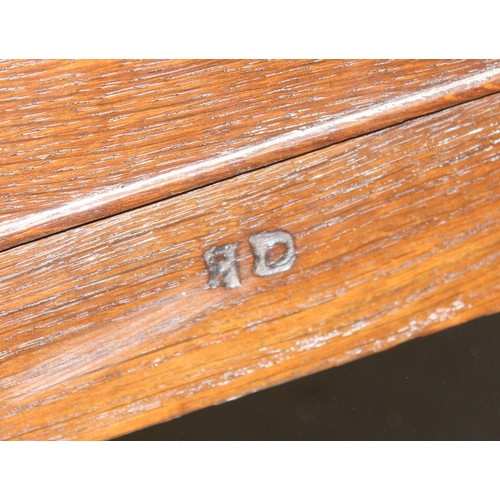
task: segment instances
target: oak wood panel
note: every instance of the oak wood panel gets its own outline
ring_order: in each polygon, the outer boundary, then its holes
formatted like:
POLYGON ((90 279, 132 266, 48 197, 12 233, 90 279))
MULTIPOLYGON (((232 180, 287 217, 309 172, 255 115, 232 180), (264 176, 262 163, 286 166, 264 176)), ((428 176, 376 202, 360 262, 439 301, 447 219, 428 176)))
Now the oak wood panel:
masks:
POLYGON ((169 197, 173 195, 408 119, 500 90, 500 61, 494 61, 203 61, 5 61, 0 65, 0 249, 4 249, 81 224, 169 197))
POLYGON ((106 439, 387 348, 414 337, 500 310, 500 95, 495 95, 389 128, 161 202, 0 253, 0 414, 2 439, 106 439), (287 231, 295 237, 296 261, 288 271, 265 277, 255 276, 249 238, 256 233, 277 230, 287 231), (203 254, 212 246, 239 242, 238 254, 241 288, 210 288, 203 254))

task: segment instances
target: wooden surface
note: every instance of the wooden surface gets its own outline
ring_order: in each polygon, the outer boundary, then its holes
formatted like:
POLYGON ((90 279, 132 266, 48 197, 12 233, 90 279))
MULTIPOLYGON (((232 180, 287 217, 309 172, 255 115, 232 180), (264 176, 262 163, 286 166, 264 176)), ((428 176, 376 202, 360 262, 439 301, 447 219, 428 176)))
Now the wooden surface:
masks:
POLYGON ((5 61, 0 66, 0 250, 94 220, 144 205, 204 185, 412 118, 500 90, 500 61, 302 61, 5 61))
MULTIPOLYGON (((382 350, 414 337, 500 310, 500 93, 348 141, 158 203, 0 253, 1 338, 0 391, 1 439, 106 439, 213 404, 382 350), (297 257, 288 271, 257 277, 250 239, 255 234, 280 230, 293 235, 297 257), (211 287, 203 254, 213 247, 238 243, 239 288, 211 287)), ((278 251, 272 259, 283 259, 278 251)))

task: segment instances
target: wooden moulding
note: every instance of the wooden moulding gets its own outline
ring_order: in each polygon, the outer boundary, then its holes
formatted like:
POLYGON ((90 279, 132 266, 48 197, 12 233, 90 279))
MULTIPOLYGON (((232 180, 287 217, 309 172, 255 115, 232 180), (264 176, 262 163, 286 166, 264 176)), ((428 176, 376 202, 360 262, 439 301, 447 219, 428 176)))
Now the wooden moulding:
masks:
POLYGON ((0 250, 156 201, 254 169, 469 100, 500 91, 500 61, 273 61, 5 61, 0 66, 0 250))
MULTIPOLYGON (((1 439, 107 439, 202 408, 394 346, 400 342, 500 310, 500 131, 498 125, 500 95, 495 95, 417 119, 154 204, 0 253, 1 324, 0 405, 1 439), (288 270, 256 277, 252 235, 278 231, 291 235, 295 246, 295 259, 288 270), (240 286, 225 287, 219 278, 211 289, 204 254, 214 247, 235 244, 240 286)), ((276 245, 266 262, 283 262, 286 242, 276 245)))

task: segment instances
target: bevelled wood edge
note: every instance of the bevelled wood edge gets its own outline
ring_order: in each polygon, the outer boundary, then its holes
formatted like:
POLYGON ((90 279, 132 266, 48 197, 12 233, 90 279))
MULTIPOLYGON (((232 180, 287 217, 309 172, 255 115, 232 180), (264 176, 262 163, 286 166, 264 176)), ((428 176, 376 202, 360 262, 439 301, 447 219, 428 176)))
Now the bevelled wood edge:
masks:
POLYGON ((0 410, 2 439, 107 439, 211 405, 386 349, 406 340, 500 310, 500 130, 498 126, 500 94, 408 122, 174 198, 0 253, 0 410))
POLYGON ((0 131, 2 138, 0 165, 0 251, 42 237, 160 200, 410 119, 500 91, 500 62, 495 61, 77 61, 22 61, 0 65, 0 80, 4 85, 0 103, 0 131))

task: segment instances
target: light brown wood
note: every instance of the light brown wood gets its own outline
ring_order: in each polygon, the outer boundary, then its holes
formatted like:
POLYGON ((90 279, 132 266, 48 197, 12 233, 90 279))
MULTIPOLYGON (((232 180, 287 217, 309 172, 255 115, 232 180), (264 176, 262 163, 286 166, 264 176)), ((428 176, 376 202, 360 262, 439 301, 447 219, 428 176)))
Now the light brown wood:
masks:
POLYGON ((500 61, 281 61, 5 61, 0 66, 0 250, 143 205, 362 134, 500 90, 500 61))
POLYGON ((361 137, 199 190, 0 253, 1 325, 0 405, 1 439, 106 439, 213 404, 382 350, 414 337, 500 310, 500 132, 498 124, 500 95, 495 95, 361 137), (290 270, 268 276, 254 276, 250 237, 258 232, 285 230, 295 239, 296 259, 290 270), (210 247, 237 243, 241 288, 210 287, 203 255, 210 247))

